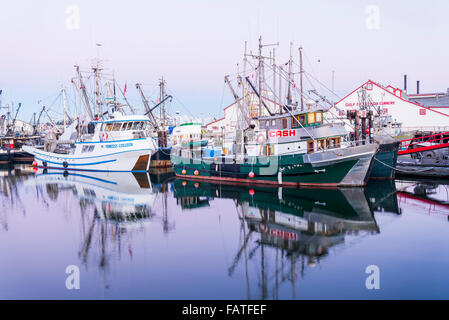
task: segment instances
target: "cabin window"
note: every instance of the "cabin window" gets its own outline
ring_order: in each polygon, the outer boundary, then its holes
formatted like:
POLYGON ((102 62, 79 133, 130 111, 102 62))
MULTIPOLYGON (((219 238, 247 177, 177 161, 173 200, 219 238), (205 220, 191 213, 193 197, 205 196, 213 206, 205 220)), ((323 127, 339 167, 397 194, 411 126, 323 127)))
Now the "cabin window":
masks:
POLYGON ((315 123, 315 113, 308 113, 308 124, 312 124, 315 123))
POLYGON ((95 146, 94 145, 90 145, 88 149, 88 152, 92 152, 94 150, 95 146))
POLYGON ((121 131, 123 131, 127 130, 127 124, 129 124, 125 122, 124 124, 123 122, 123 125, 121 129, 121 131))
POLYGON ((295 128, 303 126, 306 124, 306 115, 298 115, 294 117, 292 117, 292 128, 295 128))
POLYGON ((89 146, 88 145, 84 145, 82 149, 82 151, 83 153, 88 151, 89 146))
POLYGON ((132 124, 132 122, 128 122, 127 125, 126 131, 127 130, 131 130, 133 122, 132 124))
POLYGON ((266 120, 265 127, 269 127, 270 125, 270 121, 268 120, 266 120))
POLYGON ((274 127, 276 126, 276 120, 273 119, 271 122, 271 126, 274 127))
POLYGON ((320 150, 324 150, 325 148, 325 139, 321 139, 317 141, 317 149, 320 150))
POLYGON ((315 116, 316 123, 317 122, 321 122, 323 121, 322 116, 322 112, 317 112, 315 116))
POLYGON ((314 151, 314 141, 312 140, 310 141, 308 141, 307 144, 307 153, 313 153, 314 151))
POLYGON ((106 126, 105 131, 111 131, 113 127, 113 123, 107 123, 106 126))
POLYGON ((111 130, 115 131, 119 131, 122 124, 123 123, 117 122, 113 124, 113 129, 111 130))
POLYGON ((341 137, 336 137, 338 138, 333 138, 331 139, 332 143, 332 147, 337 148, 341 147, 340 146, 341 141, 341 137))

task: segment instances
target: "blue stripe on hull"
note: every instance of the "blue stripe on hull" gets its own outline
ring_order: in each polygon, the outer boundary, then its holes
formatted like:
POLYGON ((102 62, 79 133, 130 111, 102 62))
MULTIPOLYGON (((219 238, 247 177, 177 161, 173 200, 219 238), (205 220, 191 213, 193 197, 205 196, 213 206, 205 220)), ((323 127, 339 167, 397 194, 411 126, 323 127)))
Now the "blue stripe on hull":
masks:
MULTIPOLYGON (((84 166, 95 165, 100 164, 114 162, 118 160, 116 159, 112 159, 114 160, 109 160, 97 162, 91 163, 68 163, 69 166, 84 166)), ((40 160, 40 161, 59 165, 63 166, 63 163, 55 162, 48 160, 43 159, 36 157, 36 159, 40 160)))

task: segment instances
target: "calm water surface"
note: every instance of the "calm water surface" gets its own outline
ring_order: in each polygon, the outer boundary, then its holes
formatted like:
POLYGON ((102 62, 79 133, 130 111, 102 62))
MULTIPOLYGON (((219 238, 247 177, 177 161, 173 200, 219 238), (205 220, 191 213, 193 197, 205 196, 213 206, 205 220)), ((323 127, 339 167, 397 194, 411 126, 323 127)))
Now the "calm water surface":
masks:
POLYGON ((0 172, 0 299, 404 299, 449 298, 449 192, 447 184, 432 182, 400 181, 373 181, 364 189, 311 189, 255 188, 193 182, 174 179, 169 174, 95 173, 64 174, 60 171, 34 172, 28 167, 18 167, 0 172), (364 284, 369 275, 364 272, 368 265, 378 265, 380 272, 380 290, 368 290, 364 284), (80 268, 80 290, 66 289, 66 269, 70 264, 80 268))

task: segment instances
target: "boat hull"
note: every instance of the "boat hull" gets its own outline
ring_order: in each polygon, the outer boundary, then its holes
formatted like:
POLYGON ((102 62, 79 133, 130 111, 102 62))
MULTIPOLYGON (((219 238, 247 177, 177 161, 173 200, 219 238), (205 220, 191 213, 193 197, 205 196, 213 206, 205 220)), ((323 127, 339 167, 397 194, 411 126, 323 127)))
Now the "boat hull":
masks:
POLYGON ((370 178, 375 179, 395 179, 395 171, 398 155, 398 151, 400 142, 392 142, 390 143, 384 143, 380 144, 379 149, 375 156, 372 169, 370 174, 370 178))
POLYGON ((377 149, 377 145, 365 145, 355 147, 330 150, 312 154, 300 154, 262 157, 251 157, 244 163, 227 163, 193 159, 172 155, 172 160, 174 164, 174 170, 176 175, 183 178, 214 181, 252 185, 269 185, 293 187, 304 186, 341 187, 365 186, 371 169, 373 157, 377 149))
POLYGON ((23 149, 27 152, 34 155, 36 163, 38 167, 66 170, 100 171, 115 172, 122 172, 126 171, 133 172, 144 172, 148 171, 151 154, 153 153, 153 149, 147 149, 131 150, 107 154, 91 155, 83 156, 75 154, 71 155, 46 152, 32 147, 24 146, 23 149))

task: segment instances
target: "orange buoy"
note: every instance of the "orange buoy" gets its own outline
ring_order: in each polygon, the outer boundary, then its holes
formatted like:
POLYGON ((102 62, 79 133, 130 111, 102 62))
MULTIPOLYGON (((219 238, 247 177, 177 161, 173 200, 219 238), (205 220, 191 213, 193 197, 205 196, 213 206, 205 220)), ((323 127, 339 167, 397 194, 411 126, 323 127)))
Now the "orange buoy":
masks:
POLYGON ((197 188, 199 187, 199 183, 197 181, 195 184, 194 182, 194 187, 197 188))
POLYGON ((253 171, 252 170, 249 174, 249 176, 250 178, 254 178, 255 175, 253 171))
POLYGON ((38 165, 37 161, 33 161, 32 166, 35 167, 38 165))
POLYGON ((185 186, 186 186, 187 182, 188 181, 182 181, 182 185, 185 186))
POLYGON ((194 173, 195 176, 198 176, 199 175, 199 171, 197 170, 195 170, 194 173))
POLYGON ((250 189, 249 192, 249 193, 252 197, 255 193, 254 189, 250 189))
POLYGON ((184 168, 182 171, 183 176, 184 175, 186 174, 186 170, 184 168))

